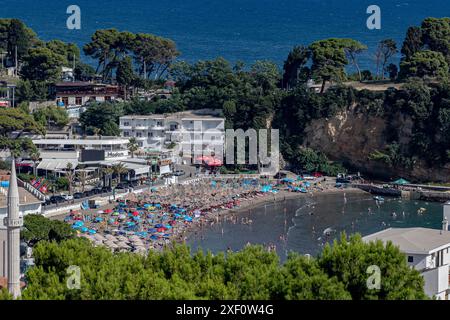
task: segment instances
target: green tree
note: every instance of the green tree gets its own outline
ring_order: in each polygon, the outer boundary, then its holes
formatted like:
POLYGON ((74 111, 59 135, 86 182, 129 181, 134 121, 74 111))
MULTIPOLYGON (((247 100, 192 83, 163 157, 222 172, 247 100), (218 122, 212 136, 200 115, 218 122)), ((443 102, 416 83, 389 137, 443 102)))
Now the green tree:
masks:
POLYGON ((404 60, 409 60, 413 55, 419 51, 421 51, 423 47, 422 36, 422 31, 420 27, 413 26, 408 28, 406 36, 402 46, 401 52, 404 60))
POLYGON ((115 164, 111 167, 113 172, 118 179, 118 183, 121 183, 121 176, 126 173, 128 172, 128 170, 123 163, 119 163, 115 164))
POLYGON ((39 151, 37 149, 30 152, 29 156, 33 162, 33 175, 36 176, 37 176, 37 163, 40 159, 41 156, 39 151))
POLYGON ((450 18, 428 18, 423 21, 421 25, 422 37, 422 42, 429 50, 442 53, 446 59, 448 64, 450 64, 450 18))
POLYGON ((39 109, 33 113, 33 116, 36 121, 47 127, 63 127, 68 124, 69 120, 68 114, 66 110, 62 108, 54 106, 47 106, 47 107, 39 109))
POLYGON ((344 49, 345 47, 345 42, 343 39, 331 38, 330 39, 322 40, 314 42, 310 47, 312 54, 312 64, 311 69, 313 78, 322 82, 322 87, 320 92, 323 93, 325 89, 326 81, 343 81, 345 78, 345 67, 348 63, 344 49))
POLYGON ((310 73, 309 69, 306 65, 310 58, 311 53, 308 47, 302 46, 295 46, 289 53, 283 67, 284 72, 283 77, 283 87, 288 89, 296 86, 300 82, 305 82, 308 78, 310 73))
POLYGON ((396 247, 390 242, 384 244, 380 241, 368 243, 363 242, 360 235, 354 235, 347 239, 347 235, 343 234, 340 240, 335 240, 332 246, 327 244, 318 258, 318 265, 331 277, 335 277, 343 284, 354 300, 378 299, 383 300, 416 299, 426 299, 424 292, 424 280, 418 271, 409 267, 406 261, 406 256, 396 247), (381 283, 379 289, 370 289, 367 283, 369 275, 367 270, 371 266, 377 266, 380 270, 380 277, 381 283))
POLYGON ((21 236, 23 240, 27 242, 28 245, 32 246, 36 245, 39 241, 57 241, 59 242, 68 239, 73 238, 75 234, 74 230, 66 223, 62 221, 55 220, 51 220, 41 215, 37 214, 29 214, 24 217, 24 226, 21 232, 21 236))
POLYGON ((357 56, 366 50, 367 50, 367 46, 355 40, 351 39, 344 39, 342 40, 343 42, 344 50, 346 54, 348 59, 351 63, 356 69, 358 74, 359 80, 359 81, 363 81, 361 70, 358 61, 357 56))
POLYGON ((379 42, 375 55, 376 61, 377 76, 379 80, 381 74, 381 79, 385 79, 386 66, 387 66, 390 59, 398 52, 396 42, 392 39, 386 39, 379 42))
POLYGON ((29 80, 50 81, 58 81, 61 76, 61 68, 65 63, 64 57, 51 51, 51 50, 47 48, 40 47, 36 48, 30 49, 28 55, 24 59, 24 64, 21 70, 21 72, 24 78, 29 80))
POLYGON ((401 62, 400 66, 401 70, 401 76, 404 78, 412 77, 427 78, 448 78, 449 66, 447 63, 445 58, 442 53, 428 50, 423 51, 419 51, 413 54, 410 58, 405 60, 401 62))
POLYGON ((107 136, 116 136, 120 135, 119 123, 119 119, 123 114, 123 105, 118 103, 112 103, 106 102, 89 106, 86 111, 81 114, 80 118, 80 122, 86 131, 90 134, 92 134, 94 128, 99 128, 102 135, 107 136))
POLYGON ((134 154, 138 149, 139 151, 139 145, 136 138, 135 137, 131 137, 128 142, 127 147, 131 154, 132 158, 134 158, 134 154))
POLYGON ((122 60, 119 63, 117 68, 116 77, 118 84, 122 86, 124 90, 125 96, 125 100, 127 100, 129 87, 134 83, 135 79, 135 75, 133 70, 132 61, 130 57, 127 57, 122 60))
POLYGON ((16 64, 15 57, 16 50, 17 48, 17 53, 18 63, 24 57, 28 54, 28 50, 35 44, 36 39, 36 35, 31 29, 27 28, 23 22, 17 19, 11 19, 7 28, 7 34, 6 39, 8 56, 9 55, 16 64))

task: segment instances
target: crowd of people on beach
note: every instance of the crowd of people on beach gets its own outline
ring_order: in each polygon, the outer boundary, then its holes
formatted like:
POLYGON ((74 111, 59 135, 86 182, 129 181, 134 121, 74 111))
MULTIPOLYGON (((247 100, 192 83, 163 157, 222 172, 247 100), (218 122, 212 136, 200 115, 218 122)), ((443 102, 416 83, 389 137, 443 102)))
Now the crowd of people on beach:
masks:
MULTIPOLYGON (((165 186, 145 191, 141 193, 130 193, 124 199, 119 199, 100 210, 92 210, 72 211, 64 218, 76 231, 78 235, 89 239, 96 245, 103 245, 115 251, 128 251, 145 253, 149 250, 160 250, 174 242, 186 242, 188 232, 199 233, 202 228, 209 227, 228 221, 237 224, 249 225, 253 223, 252 219, 239 217, 236 213, 228 213, 250 205, 254 205, 267 200, 272 196, 275 202, 277 193, 281 192, 286 200, 285 192, 293 192, 300 185, 300 181, 289 181, 249 178, 231 179, 205 178, 188 183, 165 186)), ((311 183, 302 184, 301 188, 306 190, 312 187, 311 183)))

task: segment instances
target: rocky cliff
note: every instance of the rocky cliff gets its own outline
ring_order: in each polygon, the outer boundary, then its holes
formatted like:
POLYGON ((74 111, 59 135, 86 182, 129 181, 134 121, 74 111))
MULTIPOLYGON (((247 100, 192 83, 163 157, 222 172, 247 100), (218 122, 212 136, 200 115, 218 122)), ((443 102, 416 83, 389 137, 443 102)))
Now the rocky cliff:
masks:
POLYGON ((412 169, 394 168, 380 161, 369 160, 369 155, 376 151, 381 151, 386 148, 389 131, 392 127, 397 129, 399 145, 407 145, 411 138, 413 123, 409 117, 399 113, 389 119, 361 112, 355 106, 347 110, 339 112, 334 117, 314 120, 305 128, 304 146, 324 152, 330 159, 342 162, 365 174, 375 175, 386 179, 402 177, 413 180, 422 181, 435 181, 450 182, 450 165, 429 168, 423 161, 417 161, 412 169))

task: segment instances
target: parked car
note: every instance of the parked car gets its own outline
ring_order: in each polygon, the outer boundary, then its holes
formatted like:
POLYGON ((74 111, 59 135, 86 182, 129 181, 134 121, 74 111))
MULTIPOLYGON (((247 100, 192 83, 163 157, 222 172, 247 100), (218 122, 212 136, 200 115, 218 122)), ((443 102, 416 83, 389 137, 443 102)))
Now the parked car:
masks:
POLYGON ((67 200, 62 196, 51 196, 50 198, 50 202, 54 204, 65 202, 67 200))
POLYGON ((105 186, 101 188, 102 192, 103 193, 107 193, 112 192, 112 188, 108 186, 105 186))
POLYGON ((74 200, 75 199, 79 199, 83 198, 83 193, 79 192, 75 193, 73 195, 74 200))
POLYGON ((67 201, 72 200, 74 199, 73 195, 65 194, 61 194, 61 198, 62 197, 67 201))
POLYGON ((116 189, 128 189, 129 187, 130 186, 126 183, 122 183, 124 182, 120 183, 116 186, 116 189))
POLYGON ((91 190, 87 191, 84 191, 83 194, 84 197, 89 197, 95 195, 95 193, 91 190))
POLYGON ((95 193, 93 194, 98 194, 102 193, 102 189, 101 187, 97 187, 95 189, 94 187, 91 191, 95 193))
POLYGON ((173 175, 176 176, 181 176, 185 175, 185 171, 183 170, 177 170, 173 172, 173 175))

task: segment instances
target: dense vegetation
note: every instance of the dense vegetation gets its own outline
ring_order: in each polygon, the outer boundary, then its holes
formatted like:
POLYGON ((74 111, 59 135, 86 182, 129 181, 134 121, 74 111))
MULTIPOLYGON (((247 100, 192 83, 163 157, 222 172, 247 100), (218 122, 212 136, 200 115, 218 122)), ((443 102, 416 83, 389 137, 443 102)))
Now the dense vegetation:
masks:
MULTIPOLYGON (((402 59, 399 68, 390 61, 400 49, 392 38, 380 41, 375 54, 375 73, 359 68, 358 56, 368 48, 356 40, 333 38, 320 40, 308 45, 295 46, 289 54, 281 71, 273 62, 257 61, 249 67, 238 61, 234 66, 222 58, 190 64, 182 61, 174 62, 179 54, 173 41, 156 36, 110 29, 96 31, 82 50, 97 62, 96 70, 79 62, 80 50, 74 45, 57 40, 46 42, 39 40, 33 32, 18 20, 0 19, 0 42, 8 54, 9 62, 13 57, 13 48, 18 47, 18 59, 22 66, 17 95, 20 101, 40 100, 48 97, 48 84, 58 79, 61 66, 70 66, 75 60, 77 67, 75 74, 78 80, 85 80, 97 74, 106 82, 116 81, 126 89, 126 102, 118 103, 92 104, 79 120, 88 134, 118 135, 118 120, 121 115, 163 113, 205 108, 222 110, 228 128, 280 128, 282 156, 293 169, 322 171, 331 175, 343 170, 342 165, 330 162, 325 154, 303 147, 304 130, 313 119, 328 119, 340 112, 356 106, 356 111, 384 118, 388 123, 386 147, 382 150, 375 150, 368 159, 382 162, 389 166, 410 169, 419 162, 437 166, 447 165, 450 160, 449 122, 450 118, 449 103, 450 89, 447 84, 450 61, 450 18, 427 18, 419 26, 409 28, 401 48, 402 59), (360 91, 345 86, 345 80, 382 80, 387 78, 404 82, 402 89, 390 89, 384 92, 360 91), (171 98, 142 101, 133 98, 139 89, 160 88, 167 78, 177 84, 171 98), (410 139, 401 139, 401 127, 395 120, 399 114, 411 118, 414 124, 410 139), (320 95, 308 88, 310 78, 320 84, 320 95)), ((34 117, 41 126, 67 121, 52 110, 45 110, 46 116, 41 114, 34 117)), ((340 155, 329 155, 336 159, 340 155)))
MULTIPOLYGON (((348 238, 344 236, 332 245, 327 245, 322 253, 316 258, 307 257, 292 253, 282 265, 276 253, 266 251, 262 246, 247 246, 242 251, 213 254, 200 251, 193 253, 185 246, 177 246, 160 252, 150 252, 147 257, 129 253, 112 253, 104 247, 93 247, 87 240, 77 239, 47 242, 42 240, 34 247, 35 267, 30 268, 26 275, 27 287, 23 292, 23 299, 66 299, 75 300, 124 299, 128 300, 159 299, 284 299, 294 300, 315 299, 426 299, 423 289, 424 281, 419 272, 408 267, 405 256, 391 244, 384 245, 380 242, 365 244, 358 235, 348 238), (67 284, 72 274, 67 272, 68 266, 79 266, 81 270, 80 289, 68 289, 67 284), (367 268, 374 265, 380 268, 380 287, 371 289, 367 285, 370 274, 367 268)), ((40 237, 45 238, 48 230, 43 230, 44 235, 40 236, 41 232, 34 232, 40 237)), ((3 298, 7 298, 7 294, 3 293, 3 298)))

